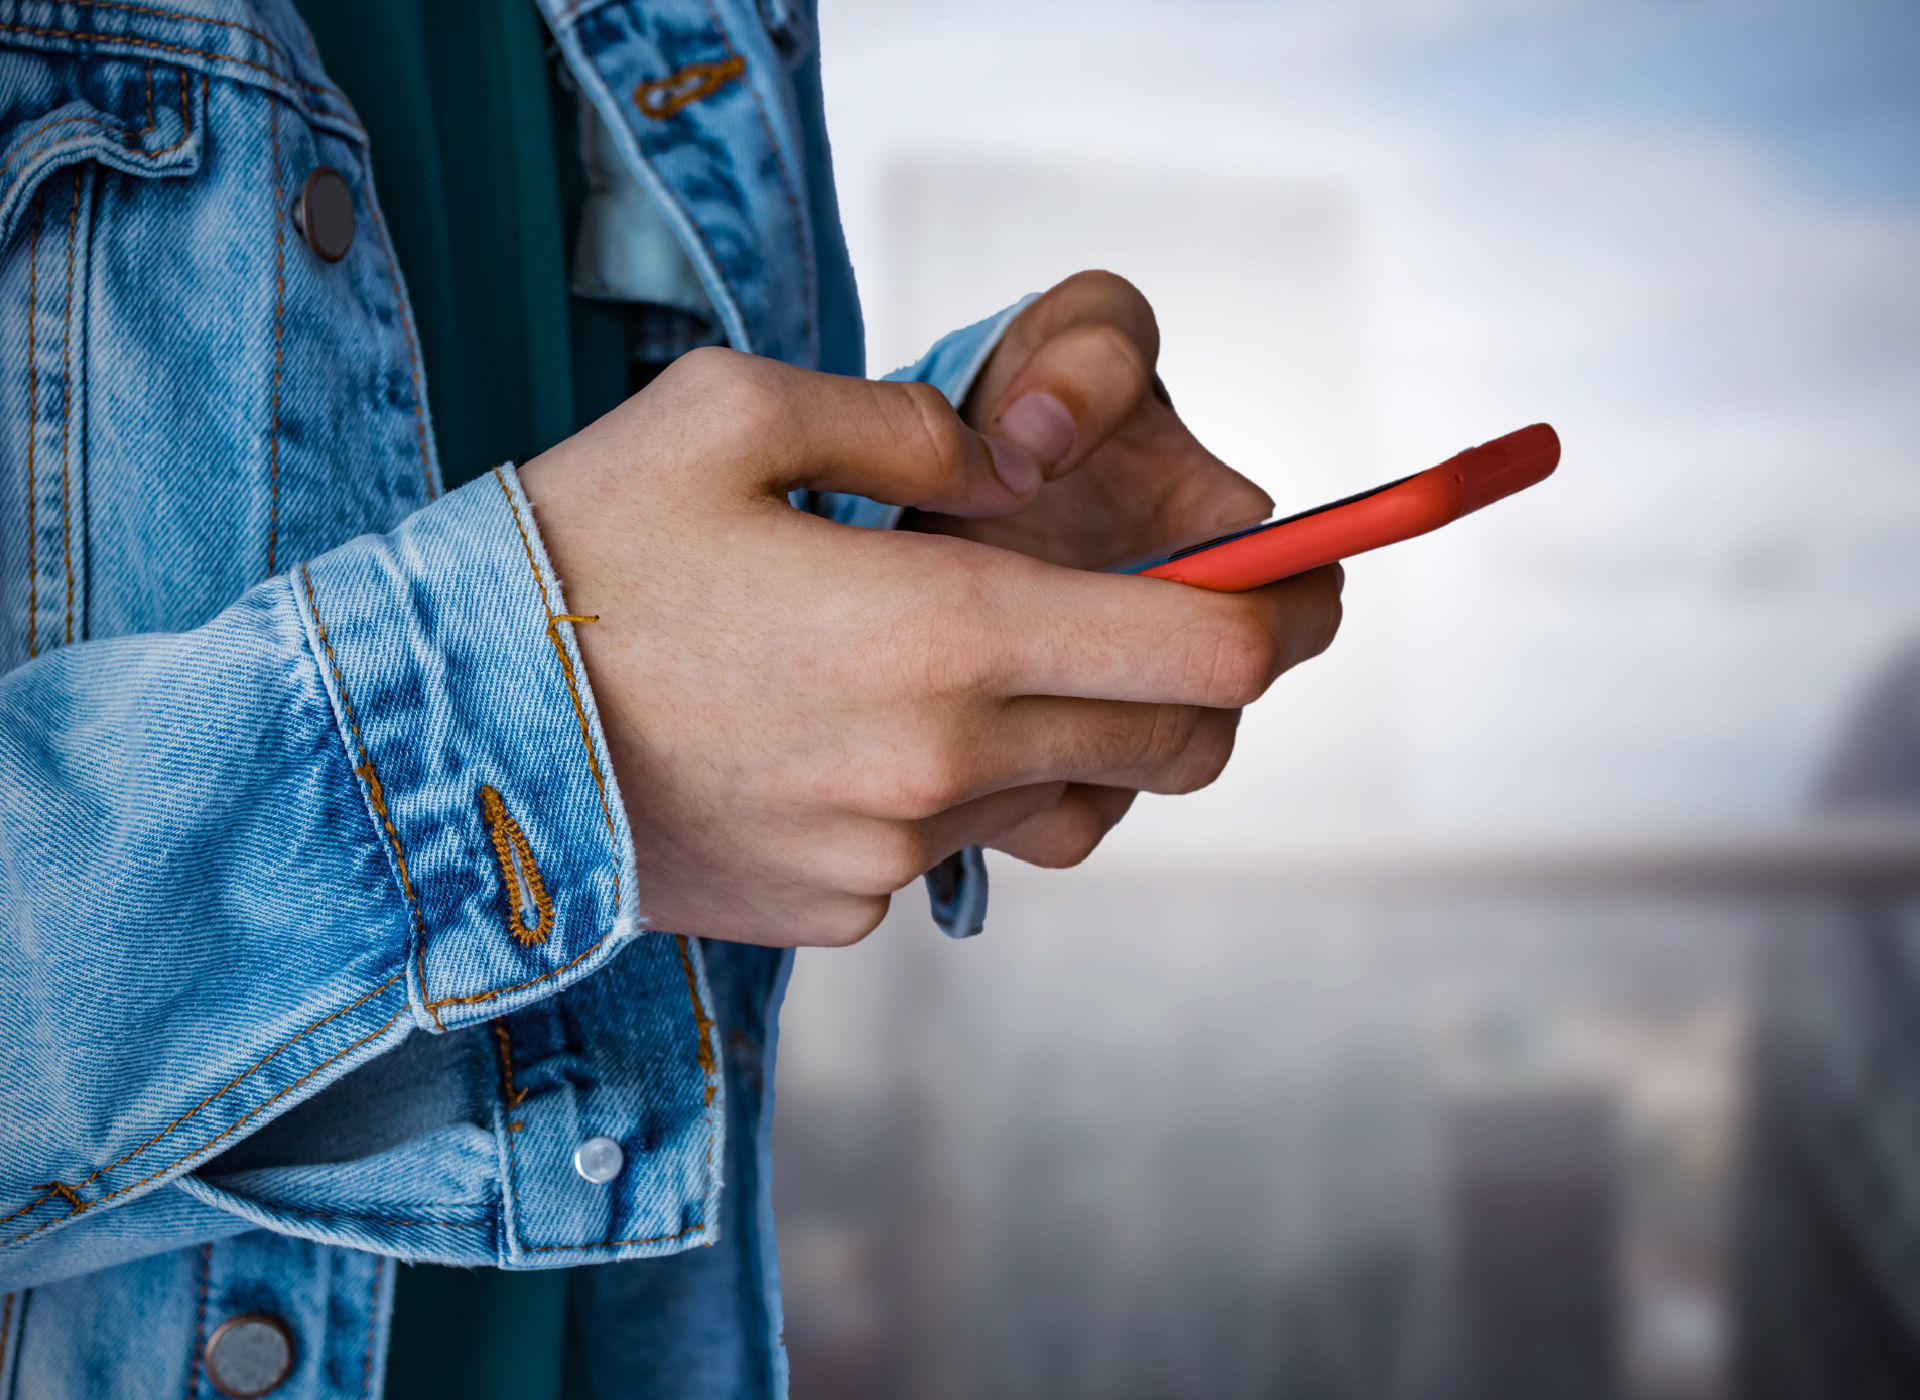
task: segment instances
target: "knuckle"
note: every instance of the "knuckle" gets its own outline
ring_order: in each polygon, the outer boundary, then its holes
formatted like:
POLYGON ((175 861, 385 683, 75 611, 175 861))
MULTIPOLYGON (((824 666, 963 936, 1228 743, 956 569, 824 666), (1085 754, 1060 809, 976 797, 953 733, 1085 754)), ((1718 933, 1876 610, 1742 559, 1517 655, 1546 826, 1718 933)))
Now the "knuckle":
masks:
POLYGON ((863 833, 856 846, 846 857, 842 884, 848 894, 868 898, 886 896, 909 884, 923 873, 930 863, 924 841, 910 824, 899 822, 885 822, 876 824, 863 833))
POLYGON ((963 469, 966 460, 968 431, 943 394, 931 384, 911 383, 903 385, 903 402, 910 417, 907 430, 929 466, 944 475, 963 469))
POLYGON ((1240 613, 1223 620, 1205 635, 1197 658, 1202 670, 1198 683, 1203 703, 1224 708, 1238 708, 1256 701, 1269 685, 1278 667, 1277 645, 1271 633, 1252 614, 1240 613))
POLYGON ((1008 662, 1004 646, 977 620, 987 614, 965 579, 947 579, 950 586, 946 598, 915 607, 893 629, 911 695, 926 701, 985 694, 997 686, 1008 662))
POLYGON ((709 346, 694 349, 678 357, 661 373, 656 382, 663 387, 706 394, 724 390, 745 380, 747 356, 725 347, 709 346))
POLYGON ((1227 712, 1218 712, 1224 722, 1198 724, 1190 742, 1170 769, 1167 785, 1162 790, 1169 794, 1189 794, 1208 787, 1220 777, 1232 755, 1235 741, 1235 728, 1227 712))
POLYGON ((1056 809, 1045 833, 1028 856, 1029 861, 1044 868, 1065 869, 1081 864, 1094 852, 1109 827, 1095 812, 1080 804, 1064 804, 1056 809))
POLYGON ((785 410, 782 396, 763 362, 752 356, 722 346, 700 347, 680 357, 666 371, 677 376, 676 386, 697 397, 703 407, 717 419, 747 430, 767 430, 785 410))
POLYGON ((1152 707, 1139 759, 1148 766, 1159 767, 1173 763, 1182 756, 1195 736, 1196 711, 1193 707, 1177 705, 1157 705, 1152 707))

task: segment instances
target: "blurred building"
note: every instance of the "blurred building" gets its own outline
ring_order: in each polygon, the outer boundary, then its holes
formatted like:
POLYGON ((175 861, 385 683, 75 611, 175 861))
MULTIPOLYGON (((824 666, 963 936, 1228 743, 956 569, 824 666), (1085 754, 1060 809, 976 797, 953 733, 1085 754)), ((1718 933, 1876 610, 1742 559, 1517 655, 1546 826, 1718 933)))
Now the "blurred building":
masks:
MULTIPOLYGON (((1739 1374, 1741 1396, 1754 1400, 1885 1400, 1920 1395, 1920 874, 1909 883, 1863 889, 1838 906, 1781 911, 1769 961, 1742 1214, 1739 1374)), ((1842 811, 1920 814, 1920 649, 1897 660, 1866 699, 1840 747, 1823 794, 1827 807, 1842 811)))
POLYGON ((908 361, 936 336, 1088 264, 1133 276, 1160 309, 1168 386, 1204 441, 1290 506, 1369 486, 1529 420, 1553 420, 1569 448, 1553 484, 1428 540, 1353 562, 1341 643, 1247 715, 1228 777, 1194 799, 1148 800, 1083 871, 1050 876, 999 863, 989 932, 968 946, 943 944, 910 901, 863 947, 801 958, 785 1028, 776 1153, 788 1324, 797 1399, 1452 1400, 1453 1394, 1699 1400, 1920 1395, 1904 1359, 1920 1301, 1918 1109, 1904 988, 1919 975, 1920 830, 1805 810, 1805 796, 1867 678, 1920 623, 1920 145, 1920 14, 1897 0, 1289 0, 841 0, 823 7, 828 115, 876 368, 908 361), (1761 961, 1772 996, 1753 1042, 1761 961))

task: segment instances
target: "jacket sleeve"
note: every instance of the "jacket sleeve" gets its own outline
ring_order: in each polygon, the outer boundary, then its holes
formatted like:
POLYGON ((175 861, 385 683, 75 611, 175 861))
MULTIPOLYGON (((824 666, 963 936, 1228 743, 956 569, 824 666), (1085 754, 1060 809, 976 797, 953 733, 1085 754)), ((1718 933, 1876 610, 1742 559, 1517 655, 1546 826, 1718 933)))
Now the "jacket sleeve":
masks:
POLYGON ((507 1013, 590 975, 639 927, 632 842, 564 602, 511 467, 503 468, 423 509, 390 535, 362 537, 258 586, 195 631, 79 643, 0 676, 0 1188, 0 1279, 11 1255, 44 1257, 75 1224, 127 1209, 415 1031, 437 1034, 507 1013))
MULTIPOLYGON (((992 316, 942 337, 920 360, 883 377, 890 380, 931 383, 958 409, 1011 323, 1036 297, 1031 295, 992 316)), ((944 933, 953 938, 969 938, 983 931, 988 901, 988 878, 982 850, 970 847, 950 857, 925 875, 933 918, 944 933)), ((811 501, 814 511, 846 525, 890 530, 899 522, 903 509, 854 496, 818 492, 811 501)))

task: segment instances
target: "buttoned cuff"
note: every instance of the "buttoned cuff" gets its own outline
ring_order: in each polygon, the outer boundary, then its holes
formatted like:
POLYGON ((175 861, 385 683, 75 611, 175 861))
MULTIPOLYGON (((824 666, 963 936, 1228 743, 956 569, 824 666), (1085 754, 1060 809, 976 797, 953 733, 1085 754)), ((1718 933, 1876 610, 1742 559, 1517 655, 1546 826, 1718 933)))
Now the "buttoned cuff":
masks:
POLYGON ((340 738, 413 923, 407 978, 414 1020, 425 1029, 442 1031, 509 1013, 591 974, 638 928, 633 843, 572 629, 589 623, 569 616, 514 469, 508 465, 454 492, 386 536, 363 538, 297 568, 291 581, 335 714, 340 738))

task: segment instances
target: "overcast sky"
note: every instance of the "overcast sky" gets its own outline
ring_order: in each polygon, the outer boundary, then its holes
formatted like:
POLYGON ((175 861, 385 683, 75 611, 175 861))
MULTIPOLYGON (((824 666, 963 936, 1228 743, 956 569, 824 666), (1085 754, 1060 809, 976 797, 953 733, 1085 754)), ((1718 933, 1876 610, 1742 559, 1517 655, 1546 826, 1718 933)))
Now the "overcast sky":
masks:
POLYGON ((1530 498, 1350 569, 1349 630, 1335 650, 1248 717, 1237 771, 1201 799, 1150 803, 1120 851, 1259 842, 1280 825, 1338 817, 1420 824, 1749 819, 1792 814, 1853 694, 1920 619, 1920 12, 1909 5, 1823 0, 1375 0, 1371 3, 916 3, 905 0, 824 0, 828 100, 851 245, 864 282, 875 361, 899 362, 936 334, 1080 264, 1121 258, 1161 306, 1169 384, 1203 437, 1290 506, 1417 468, 1468 443, 1542 417, 1559 426, 1569 453, 1561 476, 1530 498))

